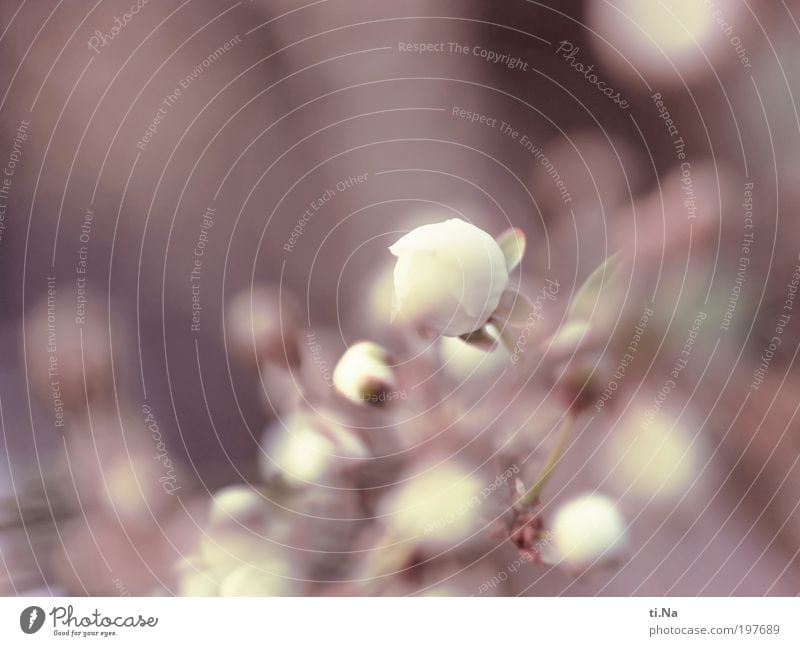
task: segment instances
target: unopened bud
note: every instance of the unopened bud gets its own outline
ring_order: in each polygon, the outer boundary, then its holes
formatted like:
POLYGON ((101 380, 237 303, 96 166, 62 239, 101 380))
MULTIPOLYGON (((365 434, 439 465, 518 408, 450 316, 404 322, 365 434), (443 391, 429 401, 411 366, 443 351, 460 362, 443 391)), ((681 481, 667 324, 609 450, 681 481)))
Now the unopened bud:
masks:
POLYGON ((386 350, 372 342, 363 341, 351 346, 340 359, 333 373, 333 383, 339 393, 350 401, 359 404, 383 404, 393 399, 403 398, 403 393, 398 392, 397 381, 389 362, 386 350))
POLYGON ((387 515, 387 521, 393 529, 392 535, 413 540, 437 544, 451 544, 467 537, 478 528, 480 497, 483 485, 481 480, 465 468, 451 461, 433 466, 421 474, 410 478, 399 486, 384 502, 383 514, 387 515))
POLYGON ((388 248, 397 259, 394 271, 394 310, 398 319, 429 329, 434 335, 459 336, 482 328, 492 316, 509 281, 507 263, 503 251, 494 238, 476 226, 458 218, 452 218, 445 221, 416 227, 388 248))
POLYGON ((704 481, 701 467, 706 461, 702 442, 690 432, 683 419, 665 406, 656 415, 642 403, 637 401, 633 406, 629 407, 611 436, 606 457, 609 476, 620 490, 628 492, 650 503, 666 502, 672 504, 681 499, 690 488, 693 494, 698 491, 704 481))
POLYGON ((209 525, 214 526, 226 526, 231 525, 249 527, 255 527, 264 520, 268 509, 267 502, 264 497, 251 487, 244 485, 232 485, 215 492, 211 500, 209 512, 209 525))
POLYGON ((286 484, 296 486, 323 481, 335 472, 340 471, 366 457, 368 453, 366 446, 356 432, 332 420, 308 413, 294 413, 286 422, 278 420, 267 429, 262 444, 261 468, 262 476, 269 481, 279 478, 286 484))
POLYGON ((551 527, 552 542, 545 551, 546 559, 563 565, 572 573, 580 573, 592 566, 610 562, 616 559, 626 544, 626 528, 625 523, 614 502, 604 495, 593 493, 577 498, 565 504, 556 511, 551 527))

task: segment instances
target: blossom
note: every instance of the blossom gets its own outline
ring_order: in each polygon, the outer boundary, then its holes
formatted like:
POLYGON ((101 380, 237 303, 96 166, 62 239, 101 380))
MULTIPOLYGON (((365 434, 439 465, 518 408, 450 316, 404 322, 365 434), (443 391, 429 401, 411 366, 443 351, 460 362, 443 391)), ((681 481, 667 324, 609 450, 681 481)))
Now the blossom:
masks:
POLYGON ((436 335, 458 336, 479 330, 492 317, 509 282, 507 259, 498 242, 482 229, 460 219, 450 219, 442 222, 420 226, 399 239, 389 250, 398 259, 394 271, 394 314, 404 320, 410 321, 436 335))
POLYGON ((552 543, 544 553, 546 560, 562 564, 574 572, 581 572, 598 562, 612 560, 619 555, 626 542, 626 525, 615 503, 605 495, 593 493, 581 496, 563 505, 557 510, 552 522, 552 543))
POLYGON ((289 574, 289 563, 283 556, 276 544, 265 536, 230 526, 225 528, 211 526, 205 530, 201 538, 198 552, 182 556, 174 565, 180 596, 278 596, 291 594, 289 574))
POLYGON ((445 544, 464 539, 477 529, 479 518, 477 509, 481 501, 482 481, 463 467, 450 461, 433 466, 428 470, 405 481, 385 499, 382 511, 392 529, 393 536, 430 543, 445 544))
POLYGON ((329 476, 349 462, 354 462, 367 457, 367 447, 353 430, 331 419, 305 412, 292 414, 285 422, 279 420, 266 430, 260 464, 262 476, 268 481, 279 478, 286 484, 297 486, 307 483, 317 483, 329 476))
POLYGON ((373 342, 363 341, 352 345, 342 356, 336 366, 333 373, 333 383, 338 392, 347 399, 357 404, 376 403, 383 403, 397 394, 397 381, 388 360, 388 355, 385 349, 373 342))
POLYGON ((230 485, 214 493, 212 497, 209 512, 209 524, 213 526, 224 526, 228 525, 241 526, 257 526, 266 516, 267 505, 264 497, 248 485, 230 485))
POLYGON ((699 438, 692 435, 682 419, 667 409, 662 409, 657 416, 649 417, 644 403, 637 401, 626 412, 615 431, 611 434, 605 457, 610 477, 617 488, 651 503, 664 502, 674 503, 691 488, 696 492, 702 486, 701 467, 705 462, 704 448, 699 438))

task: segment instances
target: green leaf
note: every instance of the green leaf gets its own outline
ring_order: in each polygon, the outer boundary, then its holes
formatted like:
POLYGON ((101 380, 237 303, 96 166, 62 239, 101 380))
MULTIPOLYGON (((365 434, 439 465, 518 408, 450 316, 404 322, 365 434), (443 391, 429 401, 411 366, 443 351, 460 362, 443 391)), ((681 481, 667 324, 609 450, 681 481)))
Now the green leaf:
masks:
POLYGON ((601 310, 601 305, 603 312, 618 312, 624 296, 622 282, 620 278, 620 270, 623 264, 622 254, 618 253, 610 257, 594 270, 577 292, 571 303, 567 316, 568 320, 582 320, 589 321, 592 317, 594 312, 601 310))
POLYGON ((548 345, 551 349, 565 355, 574 352, 583 343, 587 341, 590 337, 591 330, 587 321, 577 319, 569 321, 559 328, 557 332, 551 338, 548 345))

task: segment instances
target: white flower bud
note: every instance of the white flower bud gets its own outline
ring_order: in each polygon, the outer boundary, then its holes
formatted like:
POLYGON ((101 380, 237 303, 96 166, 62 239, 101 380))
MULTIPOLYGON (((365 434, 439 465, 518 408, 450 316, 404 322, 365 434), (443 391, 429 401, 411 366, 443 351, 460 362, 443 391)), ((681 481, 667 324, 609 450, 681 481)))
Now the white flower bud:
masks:
POLYGON ((497 242, 487 233, 475 226, 460 219, 450 219, 443 222, 421 226, 408 233, 388 249, 398 258, 394 272, 394 309, 397 316, 420 326, 437 335, 457 336, 479 330, 494 313, 508 284, 508 271, 504 254, 497 242))
POLYGON ((364 341, 357 343, 349 348, 340 359, 333 372, 333 383, 339 393, 349 400, 357 404, 378 403, 383 403, 397 396, 397 381, 388 360, 387 352, 380 346, 371 342, 364 341))
POLYGON ((437 465, 404 482, 384 501, 383 512, 387 517, 386 521, 392 529, 392 536, 442 544, 449 544, 464 538, 477 529, 479 515, 478 510, 481 500, 479 496, 483 487, 481 480, 464 468, 451 462, 437 465))
POLYGON ((264 521, 268 510, 268 504, 264 497, 248 485, 230 485, 214 493, 210 502, 209 517, 209 524, 214 527, 230 526, 256 527, 264 521))
POLYGON ((663 409, 655 416, 648 416, 644 404, 638 403, 627 411, 616 431, 611 434, 606 457, 610 477, 620 491, 629 492, 649 502, 660 501, 673 503, 689 490, 701 485, 700 466, 705 463, 702 446, 697 438, 693 438, 681 420, 673 416, 669 410, 663 409))
POLYGON ((285 423, 279 420, 267 428, 262 444, 263 451, 260 457, 261 472, 266 481, 279 476, 284 483, 296 486, 323 481, 338 468, 343 469, 353 465, 369 454, 366 446, 354 431, 333 421, 308 413, 295 413, 285 423))
POLYGON ((187 556, 177 562, 175 568, 178 580, 178 587, 181 596, 278 596, 291 594, 287 564, 276 551, 275 545, 266 539, 244 531, 227 531, 223 533, 216 532, 204 535, 200 553, 187 556))
POLYGON ((552 544, 547 547, 544 555, 547 561, 554 561, 561 564, 574 573, 579 573, 597 563, 607 562, 616 558, 624 547, 626 542, 626 525, 614 502, 604 495, 594 493, 579 497, 561 506, 556 512, 551 525, 552 544))

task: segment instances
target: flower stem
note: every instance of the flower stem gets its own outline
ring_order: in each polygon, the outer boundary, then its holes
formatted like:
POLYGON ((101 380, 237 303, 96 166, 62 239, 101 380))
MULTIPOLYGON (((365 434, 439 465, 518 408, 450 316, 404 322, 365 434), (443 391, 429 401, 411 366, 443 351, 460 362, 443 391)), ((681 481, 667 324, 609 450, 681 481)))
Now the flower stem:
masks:
POLYGON ((572 412, 568 412, 558 432, 555 445, 547 460, 540 471, 534 483, 520 499, 520 505, 525 506, 534 504, 543 488, 562 456, 566 447, 568 439, 574 426, 575 414, 572 412))
POLYGON ((499 335, 500 341, 508 352, 512 356, 518 353, 514 340, 511 336, 507 327, 499 328, 499 335))

